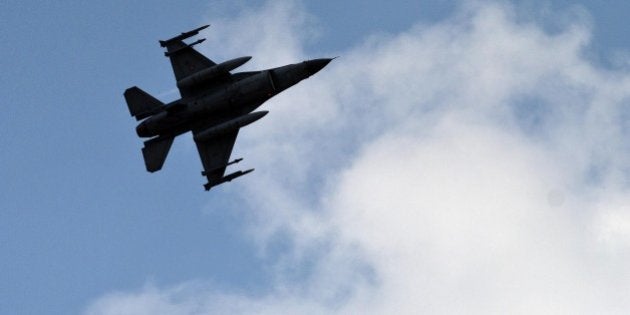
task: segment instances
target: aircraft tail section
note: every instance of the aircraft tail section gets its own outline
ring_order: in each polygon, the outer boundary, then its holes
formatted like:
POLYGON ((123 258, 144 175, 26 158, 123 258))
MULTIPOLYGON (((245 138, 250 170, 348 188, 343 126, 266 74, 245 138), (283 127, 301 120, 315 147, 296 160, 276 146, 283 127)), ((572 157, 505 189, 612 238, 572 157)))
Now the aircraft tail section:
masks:
POLYGON ((124 96, 128 106, 131 115, 137 119, 135 120, 141 120, 157 113, 162 110, 164 103, 163 103, 141 89, 136 86, 129 88, 124 92, 124 96))
POLYGON ((144 147, 142 151, 147 171, 151 172, 155 172, 161 169, 164 163, 174 139, 174 137, 163 138, 159 137, 144 142, 144 147))

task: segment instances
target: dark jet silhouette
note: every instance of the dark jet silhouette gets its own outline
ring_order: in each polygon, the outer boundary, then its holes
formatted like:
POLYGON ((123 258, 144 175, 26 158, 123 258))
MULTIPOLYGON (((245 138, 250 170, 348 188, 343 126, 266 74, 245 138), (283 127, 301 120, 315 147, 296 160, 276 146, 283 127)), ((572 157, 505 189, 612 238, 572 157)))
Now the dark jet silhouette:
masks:
POLYGON ((188 44, 184 40, 197 34, 210 25, 206 25, 167 40, 160 41, 160 45, 166 49, 165 55, 170 59, 181 98, 167 105, 135 86, 125 90, 124 95, 131 114, 141 123, 135 128, 139 137, 146 138, 142 152, 147 170, 152 173, 161 169, 175 137, 191 130, 203 165, 202 175, 209 180, 204 186, 206 190, 251 172, 254 170, 238 171, 225 175, 226 167, 243 159, 229 160, 239 129, 265 116, 269 112, 265 111, 252 112, 275 95, 316 73, 326 66, 332 58, 316 59, 265 70, 235 73, 229 73, 252 58, 242 57, 216 64, 192 48, 206 39, 200 39, 188 44))

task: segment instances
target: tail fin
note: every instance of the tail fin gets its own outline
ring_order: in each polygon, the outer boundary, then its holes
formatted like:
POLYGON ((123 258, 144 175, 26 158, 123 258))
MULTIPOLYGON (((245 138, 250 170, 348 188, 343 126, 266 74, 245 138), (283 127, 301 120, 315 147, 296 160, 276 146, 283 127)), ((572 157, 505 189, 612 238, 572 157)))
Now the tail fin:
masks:
POLYGON ((128 106, 131 115, 135 117, 138 120, 140 120, 150 116, 160 111, 164 104, 149 94, 145 92, 136 86, 129 88, 124 92, 124 96, 128 106))
POLYGON ((157 171, 161 169, 164 163, 174 139, 172 136, 168 138, 155 138, 144 142, 145 146, 142 150, 143 155, 147 171, 152 172, 157 171))

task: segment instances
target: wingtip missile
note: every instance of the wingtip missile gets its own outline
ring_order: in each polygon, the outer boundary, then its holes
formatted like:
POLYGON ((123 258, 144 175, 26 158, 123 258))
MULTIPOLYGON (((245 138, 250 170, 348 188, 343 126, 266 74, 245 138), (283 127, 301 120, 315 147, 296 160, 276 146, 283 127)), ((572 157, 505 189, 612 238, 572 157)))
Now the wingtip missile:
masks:
POLYGON ((211 25, 208 24, 187 32, 182 32, 181 34, 167 40, 160 40, 159 42, 161 46, 161 47, 165 47, 169 45, 171 43, 175 41, 178 41, 183 40, 198 34, 200 31, 205 29, 211 25))
POLYGON ((207 28, 211 25, 209 24, 205 25, 204 25, 192 31, 194 32, 198 32, 207 28))
POLYGON ((229 182, 237 178, 252 172, 256 169, 252 168, 245 171, 240 170, 225 176, 218 180, 218 181, 211 183, 210 182, 205 184, 204 187, 206 191, 211 190, 209 189, 213 187, 224 183, 229 182))
POLYGON ((254 171, 256 169, 252 168, 245 171, 240 170, 225 176, 216 184, 218 184, 231 181, 237 178, 250 173, 254 171))

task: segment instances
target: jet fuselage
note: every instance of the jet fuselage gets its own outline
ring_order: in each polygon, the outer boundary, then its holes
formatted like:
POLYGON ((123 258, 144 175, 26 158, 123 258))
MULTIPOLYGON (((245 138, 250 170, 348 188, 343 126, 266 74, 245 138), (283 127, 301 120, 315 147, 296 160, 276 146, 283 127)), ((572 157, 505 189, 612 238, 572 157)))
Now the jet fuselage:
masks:
POLYGON ((136 132, 141 138, 145 138, 142 154, 147 171, 152 173, 160 170, 163 166, 175 137, 191 131, 203 166, 202 176, 206 177, 208 181, 204 186, 205 190, 250 173, 254 169, 242 170, 226 174, 227 167, 240 162, 242 158, 229 160, 240 129, 264 117, 268 111, 253 111, 266 101, 281 92, 316 73, 326 66, 333 59, 327 58, 315 59, 264 70, 235 73, 231 72, 250 60, 250 55, 216 63, 192 48, 206 39, 201 39, 188 43, 183 41, 196 35, 210 25, 205 25, 166 40, 159 41, 161 47, 166 48, 164 55, 169 58, 181 98, 166 104, 136 86, 126 89, 123 94, 130 113, 139 123, 136 128, 136 132))
POLYGON ((167 110, 161 112, 148 118, 140 123, 136 129, 138 136, 145 137, 165 136, 173 137, 187 132, 214 116, 219 121, 238 117, 252 112, 270 98, 316 73, 329 63, 331 59, 316 59, 255 72, 234 74, 235 77, 243 77, 218 87, 214 87, 209 91, 201 91, 197 97, 191 97, 177 100, 166 105, 167 110))

